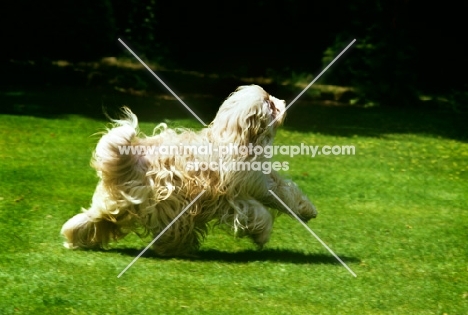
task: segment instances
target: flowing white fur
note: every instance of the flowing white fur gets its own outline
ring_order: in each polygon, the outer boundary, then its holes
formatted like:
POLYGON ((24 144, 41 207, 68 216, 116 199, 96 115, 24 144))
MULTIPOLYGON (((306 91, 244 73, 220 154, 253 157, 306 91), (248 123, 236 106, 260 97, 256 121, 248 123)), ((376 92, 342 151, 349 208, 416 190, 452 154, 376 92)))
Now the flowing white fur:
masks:
POLYGON ((208 229, 208 223, 212 221, 231 227, 237 235, 248 236, 261 247, 269 240, 276 211, 289 213, 268 191, 273 190, 289 208, 305 221, 315 217, 317 212, 314 206, 293 182, 285 180, 275 171, 265 175, 262 171, 251 171, 227 170, 221 167, 216 170, 187 170, 188 162, 236 162, 270 161, 262 156, 214 152, 210 155, 189 153, 183 154, 155 154, 151 155, 121 154, 118 146, 161 146, 198 145, 202 146, 245 145, 264 146, 272 144, 277 127, 284 121, 284 114, 271 126, 267 125, 285 110, 285 102, 266 93, 259 85, 241 86, 225 100, 211 124, 198 132, 185 129, 170 129, 164 124, 157 125, 153 136, 139 134, 137 118, 128 108, 124 108, 125 118, 114 121, 114 127, 101 137, 93 156, 92 163, 100 178, 90 208, 73 217, 64 224, 61 232, 67 240, 65 246, 69 248, 89 248, 104 247, 132 232, 142 235, 157 235, 201 192, 206 191, 160 238, 152 247, 158 255, 175 256, 193 254, 199 247, 208 229))

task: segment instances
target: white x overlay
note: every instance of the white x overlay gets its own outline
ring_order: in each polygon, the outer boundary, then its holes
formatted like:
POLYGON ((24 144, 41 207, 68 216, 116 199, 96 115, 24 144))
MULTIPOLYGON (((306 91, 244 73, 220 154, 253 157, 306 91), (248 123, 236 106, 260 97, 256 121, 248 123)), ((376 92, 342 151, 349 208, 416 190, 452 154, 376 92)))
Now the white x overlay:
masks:
MULTIPOLYGON (((119 278, 148 250, 196 201, 207 190, 204 190, 199 194, 170 222, 166 228, 162 230, 138 256, 134 258, 132 262, 117 276, 119 278)), ((333 251, 299 218, 272 190, 268 190, 292 215, 296 219, 331 253, 354 277, 358 277, 333 251)), ((206 127, 207 125, 191 110, 189 106, 184 103, 180 97, 175 94, 170 87, 161 80, 138 56, 119 38, 119 42, 126 47, 132 55, 168 90, 177 100, 187 108, 192 115, 206 127)), ((285 107, 284 111, 279 114, 269 125, 270 126, 278 119, 279 119, 284 112, 296 102, 298 98, 318 80, 324 72, 328 70, 329 68, 356 40, 355 38, 345 49, 332 60, 328 66, 324 68, 320 74, 302 90, 295 99, 289 103, 289 105, 285 107)))

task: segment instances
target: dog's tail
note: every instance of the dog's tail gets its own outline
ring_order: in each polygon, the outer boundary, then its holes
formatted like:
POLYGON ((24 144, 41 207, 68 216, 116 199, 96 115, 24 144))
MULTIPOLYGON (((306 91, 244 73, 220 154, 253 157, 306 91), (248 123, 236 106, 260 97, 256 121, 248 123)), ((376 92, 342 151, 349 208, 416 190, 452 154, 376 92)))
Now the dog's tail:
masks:
POLYGON ((135 151, 134 147, 138 147, 142 139, 138 137, 138 119, 128 108, 123 108, 124 118, 119 120, 113 120, 114 126, 105 133, 97 144, 91 163, 96 170, 101 180, 94 194, 91 208, 73 217, 63 225, 61 232, 67 239, 65 246, 69 248, 88 248, 105 247, 110 241, 118 239, 126 235, 137 219, 135 215, 136 208, 147 200, 148 192, 148 186, 146 182, 146 175, 148 163, 143 153, 135 151))
POLYGON ((102 180, 104 185, 108 187, 123 188, 120 186, 144 180, 147 168, 147 161, 145 157, 145 152, 139 144, 141 139, 138 136, 138 118, 126 107, 123 107, 124 118, 119 120, 113 120, 115 126, 108 130, 102 137, 96 147, 91 164, 95 168, 102 180))
POLYGON ((62 227, 61 234, 65 236, 66 240, 64 244, 65 247, 70 249, 83 248, 104 248, 110 241, 119 239, 124 236, 124 235, 115 223, 107 220, 94 220, 85 212, 76 215, 67 221, 62 227))

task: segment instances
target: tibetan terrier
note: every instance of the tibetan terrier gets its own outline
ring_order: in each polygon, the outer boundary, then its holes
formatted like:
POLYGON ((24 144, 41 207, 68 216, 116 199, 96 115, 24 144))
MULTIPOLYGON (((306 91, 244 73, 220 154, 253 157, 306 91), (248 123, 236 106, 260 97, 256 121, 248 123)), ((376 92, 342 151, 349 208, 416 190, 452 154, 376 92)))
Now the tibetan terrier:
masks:
POLYGON ((278 173, 278 162, 271 162, 267 154, 261 154, 262 149, 272 145, 277 127, 283 122, 285 114, 285 102, 270 95, 259 86, 252 85, 240 87, 225 100, 211 124, 200 131, 168 128, 166 124, 159 124, 151 137, 139 133, 137 118, 128 108, 124 108, 125 117, 119 120, 113 120, 114 124, 101 138, 94 152, 92 163, 100 179, 94 194, 90 208, 68 220, 63 226, 61 232, 67 240, 66 248, 101 248, 133 231, 141 236, 150 234, 154 238, 166 230, 152 246, 156 254, 166 256, 180 256, 193 254, 199 247, 208 230, 210 222, 230 227, 238 236, 248 236, 261 248, 269 239, 276 214, 290 212, 269 191, 273 191, 301 220, 306 221, 317 216, 315 207, 293 182, 283 179, 278 173), (172 222, 179 215, 178 219, 172 222))

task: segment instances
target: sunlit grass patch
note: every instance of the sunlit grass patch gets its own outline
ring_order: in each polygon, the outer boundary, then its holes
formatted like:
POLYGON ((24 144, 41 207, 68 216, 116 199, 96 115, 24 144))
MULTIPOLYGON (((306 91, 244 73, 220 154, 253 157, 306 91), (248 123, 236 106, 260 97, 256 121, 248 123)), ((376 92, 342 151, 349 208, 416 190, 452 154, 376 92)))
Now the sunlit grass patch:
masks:
MULTIPOLYGON (((104 129, 106 123, 78 116, 65 116, 59 119, 10 116, 0 116, 0 230, 2 234, 0 241, 0 314, 132 314, 157 313, 224 314, 463 314, 468 307, 467 247, 468 209, 467 195, 468 147, 467 142, 420 133, 388 132, 377 135, 360 133, 345 135, 332 129, 293 129, 297 120, 286 120, 287 126, 278 132, 275 145, 355 145, 356 154, 339 156, 275 155, 274 160, 289 162, 289 170, 282 174, 294 180, 317 206, 320 215, 308 224, 359 276, 354 278, 297 222, 284 214, 277 219, 271 240, 263 251, 259 251, 246 239, 237 239, 220 229, 212 230, 198 256, 191 259, 160 259, 149 254, 142 257, 120 278, 116 277, 151 240, 130 235, 107 251, 69 251, 62 247, 60 228, 67 219, 89 205, 98 178, 89 165, 92 151, 99 137, 92 135, 104 129)), ((168 120, 171 126, 197 126, 197 121, 168 120)), ((142 123, 141 130, 150 135, 154 124, 142 123)))

